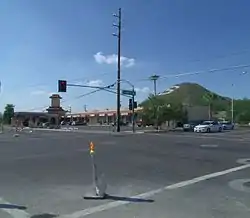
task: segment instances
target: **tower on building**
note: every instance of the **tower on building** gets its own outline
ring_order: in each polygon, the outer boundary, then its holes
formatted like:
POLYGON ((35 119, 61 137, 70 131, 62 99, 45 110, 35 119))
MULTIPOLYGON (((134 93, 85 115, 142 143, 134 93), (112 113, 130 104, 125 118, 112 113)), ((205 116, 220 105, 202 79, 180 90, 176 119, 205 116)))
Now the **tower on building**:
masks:
POLYGON ((60 104, 60 100, 63 98, 59 97, 61 96, 57 94, 53 94, 50 96, 51 102, 51 106, 48 108, 47 109, 48 113, 51 114, 57 114, 63 116, 65 115, 66 111, 62 108, 60 104))

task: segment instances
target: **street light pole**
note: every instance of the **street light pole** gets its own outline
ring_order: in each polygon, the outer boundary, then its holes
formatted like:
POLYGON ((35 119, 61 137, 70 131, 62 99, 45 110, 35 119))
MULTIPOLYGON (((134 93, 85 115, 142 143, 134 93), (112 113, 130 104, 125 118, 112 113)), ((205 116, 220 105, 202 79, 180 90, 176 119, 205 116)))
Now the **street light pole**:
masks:
POLYGON ((121 8, 120 7, 118 11, 118 15, 116 14, 112 15, 118 18, 118 26, 117 24, 113 24, 113 26, 118 28, 118 34, 114 33, 113 35, 117 37, 118 39, 118 52, 117 71, 117 132, 120 132, 120 83, 121 65, 121 60, 120 62, 121 56, 121 8))
MULTIPOLYGON (((232 96, 231 99, 231 121, 233 124, 234 120, 234 96, 232 96)), ((240 74, 243 75, 247 74, 247 72, 245 71, 240 74)), ((235 85, 234 82, 233 84, 232 82, 232 89, 235 85)))
MULTIPOLYGON (((234 120, 234 98, 232 95, 231 102, 231 121, 233 124, 234 120)), ((235 84, 232 84, 232 88, 234 85, 235 84)))
MULTIPOLYGON (((1 121, 0 119, 1 125, 1 131, 3 134, 4 129, 3 131, 3 113, 2 115, 0 111, 0 114, 1 118, 0 116, 1 121)), ((0 80, 0 94, 1 94, 1 90, 2 86, 1 85, 2 85, 0 80)))
POLYGON ((72 120, 73 122, 72 117, 72 109, 71 105, 69 105, 69 109, 70 117, 70 122, 72 126, 72 120))

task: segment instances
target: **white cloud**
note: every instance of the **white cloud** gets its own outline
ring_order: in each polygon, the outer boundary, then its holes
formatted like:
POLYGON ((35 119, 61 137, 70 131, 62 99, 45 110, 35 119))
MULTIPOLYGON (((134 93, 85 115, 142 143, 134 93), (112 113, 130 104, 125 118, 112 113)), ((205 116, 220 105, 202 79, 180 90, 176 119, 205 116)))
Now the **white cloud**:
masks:
MULTIPOLYGON (((117 54, 107 55, 105 55, 101 52, 97 52, 94 56, 95 61, 99 64, 117 64, 118 58, 117 54)), ((131 67, 135 65, 135 59, 122 56, 121 57, 121 66, 127 67, 131 67)))
POLYGON ((135 91, 139 93, 150 93, 150 89, 148 87, 144 87, 142 88, 135 88, 135 91))
POLYGON ((86 85, 93 86, 100 86, 104 85, 103 81, 98 79, 96 80, 91 80, 86 83, 86 85))

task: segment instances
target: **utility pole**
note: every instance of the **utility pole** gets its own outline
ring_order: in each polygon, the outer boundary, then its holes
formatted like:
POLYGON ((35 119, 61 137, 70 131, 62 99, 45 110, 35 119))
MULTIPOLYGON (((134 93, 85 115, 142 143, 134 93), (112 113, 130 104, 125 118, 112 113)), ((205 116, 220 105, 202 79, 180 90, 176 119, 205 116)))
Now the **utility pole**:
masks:
MULTIPOLYGON (((232 95, 231 102, 231 121, 233 124, 234 120, 234 98, 232 95)), ((232 82, 232 87, 233 89, 234 85, 232 82)))
POLYGON ((120 77, 121 71, 121 61, 120 63, 121 55, 121 8, 119 8, 118 13, 119 14, 114 14, 112 15, 118 19, 118 24, 113 24, 114 27, 118 28, 118 33, 114 33, 112 34, 118 38, 118 59, 117 64, 118 62, 117 69, 117 111, 116 115, 117 119, 116 118, 117 122, 116 124, 117 126, 117 132, 120 132, 120 81, 121 75, 120 77))
POLYGON ((156 82, 159 78, 161 76, 157 75, 152 75, 149 79, 153 81, 154 85, 154 94, 156 97, 157 93, 156 86, 156 82))

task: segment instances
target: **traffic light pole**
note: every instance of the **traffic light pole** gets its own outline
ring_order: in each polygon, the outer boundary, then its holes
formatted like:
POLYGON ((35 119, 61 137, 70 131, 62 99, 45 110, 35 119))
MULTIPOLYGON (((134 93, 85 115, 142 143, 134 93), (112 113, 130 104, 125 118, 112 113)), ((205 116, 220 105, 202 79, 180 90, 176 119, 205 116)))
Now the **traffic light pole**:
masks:
POLYGON ((135 130, 135 109, 134 111, 135 107, 135 96, 136 94, 134 85, 130 82, 131 81, 121 79, 120 82, 124 82, 128 84, 132 87, 132 94, 128 96, 129 95, 125 95, 126 97, 130 97, 130 100, 132 95, 132 108, 131 106, 132 112, 132 130, 134 134, 135 130))
POLYGON ((135 92, 134 87, 133 85, 133 89, 132 102, 132 130, 134 134, 135 132, 135 113, 134 108, 135 110, 134 106, 134 102, 135 92))

